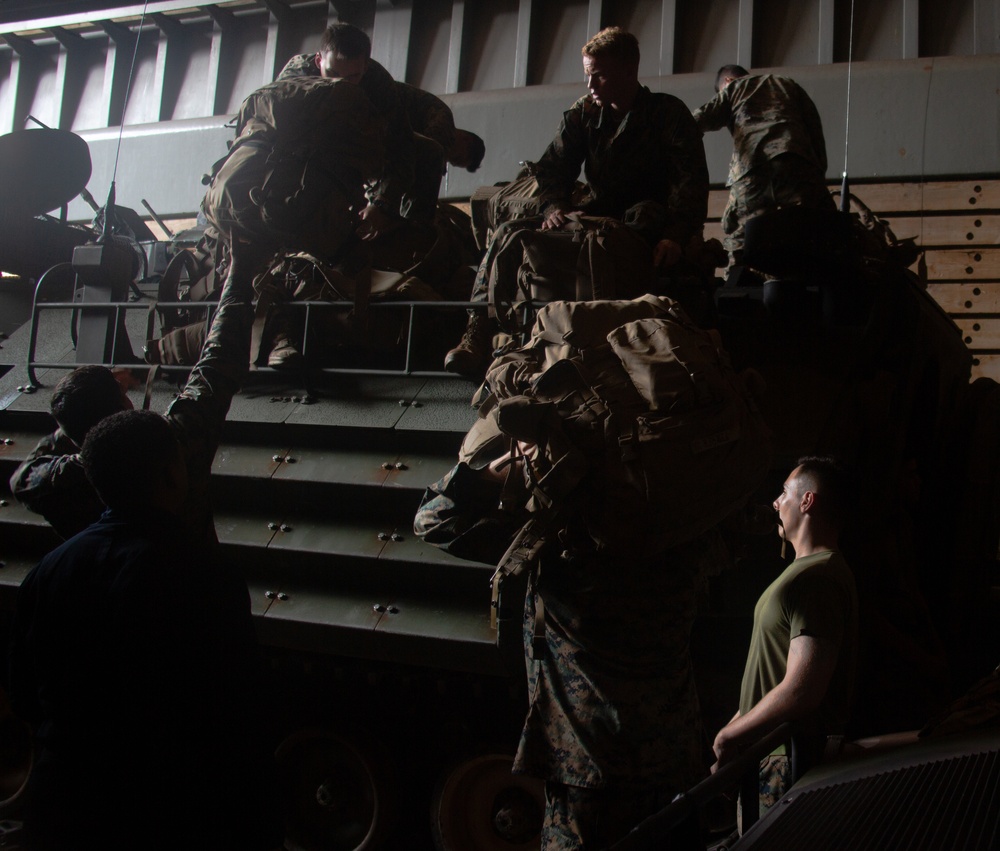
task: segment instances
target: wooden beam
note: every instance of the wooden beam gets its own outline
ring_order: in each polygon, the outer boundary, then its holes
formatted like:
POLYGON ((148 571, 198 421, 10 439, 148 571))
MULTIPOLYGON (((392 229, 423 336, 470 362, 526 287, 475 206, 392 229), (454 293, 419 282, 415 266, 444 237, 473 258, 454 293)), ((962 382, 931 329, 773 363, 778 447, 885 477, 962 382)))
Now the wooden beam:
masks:
POLYGON ((1000 245, 1000 215, 990 214, 983 215, 969 214, 955 215, 893 216, 887 218, 888 224, 898 239, 915 238, 921 247, 987 247, 1000 245))
POLYGON ((669 76, 674 73, 677 17, 677 0, 661 0, 661 16, 660 49, 658 68, 659 76, 669 76))
POLYGON ((703 236, 706 241, 714 238, 722 242, 725 235, 720 221, 709 221, 704 224, 703 236))
POLYGON ((1000 382, 1000 356, 996 355, 990 355, 976 354, 973 359, 973 365, 970 379, 974 380, 981 377, 985 377, 1000 382))
POLYGON ((955 317, 954 321, 962 333, 963 340, 970 349, 978 349, 995 350, 1000 349, 1000 319, 992 318, 982 319, 978 318, 974 319, 959 317, 955 317))
POLYGON ((1000 209, 1000 180, 968 180, 955 182, 951 181, 932 182, 923 184, 923 210, 940 210, 944 209, 969 211, 973 210, 1000 209))
POLYGON ((458 93, 461 82, 465 18, 465 0, 453 0, 450 27, 448 63, 446 76, 445 93, 458 93))
POLYGON ((729 189, 714 189, 709 192, 708 207, 708 218, 717 220, 720 219, 729 199, 729 189))
POLYGON ((937 181, 926 183, 904 182, 853 185, 851 191, 875 212, 882 216, 904 212, 910 213, 951 211, 958 212, 974 212, 1000 209, 1000 180, 965 180, 961 181, 937 181))
POLYGON ((928 249, 925 253, 928 281, 958 281, 975 282, 1000 280, 1000 249, 990 248, 979 248, 971 250, 951 249, 928 249))
POLYGON ((528 83, 528 74, 533 0, 519 0, 517 29, 515 49, 513 80, 512 84, 514 88, 525 87, 528 83))
POLYGON ((957 283, 943 284, 929 283, 927 291, 944 310, 951 314, 1000 314, 1000 283, 962 284, 957 283))

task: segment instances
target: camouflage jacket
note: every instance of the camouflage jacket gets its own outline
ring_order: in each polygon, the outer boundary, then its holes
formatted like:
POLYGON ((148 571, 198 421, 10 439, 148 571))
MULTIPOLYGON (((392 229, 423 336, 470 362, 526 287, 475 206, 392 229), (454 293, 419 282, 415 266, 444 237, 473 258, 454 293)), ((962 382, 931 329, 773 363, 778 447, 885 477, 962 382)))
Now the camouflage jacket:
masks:
POLYGON ((186 461, 189 480, 189 492, 184 518, 192 532, 202 540, 217 543, 211 506, 209 484, 212 467, 230 405, 249 370, 251 332, 254 318, 252 270, 245 269, 243 274, 229 275, 222 290, 220 301, 199 358, 179 396, 169 406, 165 415, 173 426, 186 461))
POLYGON ((397 89, 413 131, 429 138, 440 144, 446 155, 451 151, 455 141, 455 127, 453 113, 446 103, 432 93, 401 82, 396 82, 397 89))
POLYGON ((815 105, 806 92, 790 78, 771 74, 746 76, 731 82, 713 99, 694 112, 694 118, 700 130, 704 132, 728 127, 733 137, 733 152, 727 185, 731 185, 753 168, 780 154, 793 153, 812 163, 824 173, 828 166, 821 120, 815 105))
POLYGON ((582 165, 588 191, 582 210, 588 214, 622 219, 626 210, 642 201, 656 201, 666 209, 666 225, 662 236, 684 244, 696 233, 700 233, 707 213, 708 177, 702 138, 685 105, 673 95, 652 92, 642 86, 630 112, 617 123, 610 111, 597 106, 589 95, 579 99, 564 115, 557 135, 536 165, 540 196, 549 207, 575 208, 570 199, 582 165))
MULTIPOLYGON (((400 213, 400 206, 404 196, 413 186, 415 175, 415 152, 411 125, 399 94, 399 87, 387 70, 376 61, 371 59, 359 85, 371 101, 384 123, 386 161, 381 179, 371 186, 371 199, 380 201, 389 212, 400 213)), ((300 54, 288 61, 276 79, 280 80, 296 76, 319 76, 319 70, 315 63, 315 54, 300 54)))
POLYGON ((544 651, 528 658, 529 707, 513 770, 574 786, 601 788, 626 778, 646 778, 679 792, 692 787, 702 775, 700 714, 690 654, 690 637, 696 614, 698 592, 722 546, 718 534, 710 533, 651 560, 625 563, 613 556, 543 559, 527 595, 524 627, 526 647, 531 647, 537 600, 544 602, 544 651))

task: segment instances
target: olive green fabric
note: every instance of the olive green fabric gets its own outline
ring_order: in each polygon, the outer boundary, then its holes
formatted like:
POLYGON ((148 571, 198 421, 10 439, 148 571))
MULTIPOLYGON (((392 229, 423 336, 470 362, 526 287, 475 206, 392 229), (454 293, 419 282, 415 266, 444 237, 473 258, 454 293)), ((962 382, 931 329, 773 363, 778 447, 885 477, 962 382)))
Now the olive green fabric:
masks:
POLYGON ((589 95, 579 99, 564 115, 557 134, 534 168, 545 209, 554 208, 622 219, 628 209, 643 201, 653 201, 662 206, 667 214, 655 238, 668 238, 682 245, 701 231, 707 214, 708 174, 701 135, 687 107, 677 97, 664 93, 654 93, 642 85, 629 112, 618 121, 611 110, 598 106, 589 95), (587 187, 586 197, 578 198, 574 194, 582 166, 587 187))
POLYGON ((485 386, 492 395, 490 413, 509 437, 541 447, 540 457, 532 463, 532 500, 527 507, 544 523, 554 522, 564 546, 648 558, 704 533, 741 506, 760 485, 769 468, 771 449, 763 419, 714 335, 697 327, 671 299, 648 295, 629 301, 553 302, 540 309, 529 344, 498 357, 487 374, 485 386))
POLYGON ((813 717, 804 720, 806 732, 824 735, 841 732, 848 721, 857 661, 858 641, 858 603, 853 574, 841 554, 828 551, 794 560, 763 593, 755 606, 753 631, 741 690, 740 714, 747 713, 784 679, 791 640, 803 635, 823 639, 835 645, 838 652, 837 664, 824 701, 813 717))
POLYGON ((238 236, 288 251, 305 251, 323 257, 332 257, 355 228, 357 211, 364 205, 363 184, 379 176, 383 161, 382 125, 371 104, 359 87, 346 82, 315 77, 296 77, 267 84, 250 95, 242 105, 237 120, 236 136, 229 154, 214 175, 202 205, 207 217, 224 237, 238 236))

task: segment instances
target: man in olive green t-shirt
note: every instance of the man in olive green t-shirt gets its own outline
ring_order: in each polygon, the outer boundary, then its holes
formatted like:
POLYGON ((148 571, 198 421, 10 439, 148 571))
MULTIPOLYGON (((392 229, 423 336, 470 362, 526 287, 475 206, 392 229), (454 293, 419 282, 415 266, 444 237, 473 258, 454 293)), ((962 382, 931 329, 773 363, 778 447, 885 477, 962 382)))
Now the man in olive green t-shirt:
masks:
MULTIPOLYGON (((819 756, 826 735, 842 732, 848 718, 857 657, 858 603, 853 576, 837 546, 849 495, 843 466, 829 457, 802 457, 774 503, 780 536, 794 547, 796 558, 761 596, 755 607, 753 631, 742 685, 739 711, 716 736, 713 746, 717 761, 712 771, 732 760, 741 748, 755 742, 785 721, 797 722, 797 740, 804 743, 807 758, 819 756)), ((769 756, 761 765, 761 810, 778 801, 791 781, 788 758, 782 753, 769 756)))

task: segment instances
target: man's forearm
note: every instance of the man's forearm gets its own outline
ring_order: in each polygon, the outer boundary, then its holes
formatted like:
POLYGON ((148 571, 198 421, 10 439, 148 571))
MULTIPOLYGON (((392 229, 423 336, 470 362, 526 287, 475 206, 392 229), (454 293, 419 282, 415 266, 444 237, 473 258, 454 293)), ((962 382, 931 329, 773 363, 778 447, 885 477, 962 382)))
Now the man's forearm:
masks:
POLYGON ((838 647, 831 641, 807 635, 799 635, 790 642, 786 671, 782 681, 747 712, 738 715, 717 734, 713 748, 721 762, 727 761, 735 751, 759 739, 786 721, 796 721, 815 711, 822 703, 830 683, 838 654, 838 647))
POLYGON ((717 735, 716 741, 743 748, 760 739, 786 721, 794 721, 809 714, 815 707, 815 701, 801 689, 790 687, 785 681, 770 692, 755 706, 745 714, 737 714, 717 735))

